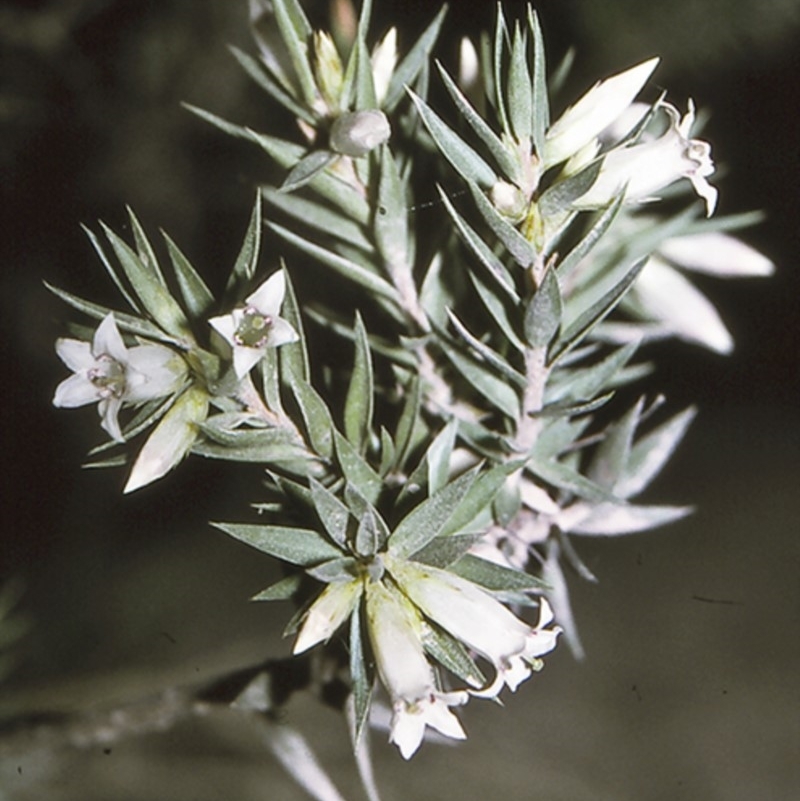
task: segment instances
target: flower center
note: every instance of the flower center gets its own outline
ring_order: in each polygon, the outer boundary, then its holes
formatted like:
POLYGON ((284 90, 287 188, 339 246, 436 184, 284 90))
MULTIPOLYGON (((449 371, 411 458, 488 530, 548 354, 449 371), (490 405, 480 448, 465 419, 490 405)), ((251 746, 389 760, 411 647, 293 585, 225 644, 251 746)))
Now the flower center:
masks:
POLYGON ((105 398, 113 397, 122 398, 126 388, 125 367, 108 354, 101 354, 97 358, 93 367, 88 370, 88 377, 91 382, 98 390, 100 397, 105 398))
POLYGON ((273 321, 271 316, 263 314, 253 307, 246 307, 240 323, 234 335, 235 342, 239 345, 254 348, 262 348, 267 344, 269 331, 273 321))

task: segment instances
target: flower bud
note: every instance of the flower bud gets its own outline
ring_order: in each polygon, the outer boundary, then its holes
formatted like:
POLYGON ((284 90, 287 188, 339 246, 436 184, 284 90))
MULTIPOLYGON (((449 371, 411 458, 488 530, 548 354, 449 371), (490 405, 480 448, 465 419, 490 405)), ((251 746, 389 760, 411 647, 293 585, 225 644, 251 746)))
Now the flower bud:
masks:
POLYGON ((528 202, 523 192, 516 186, 500 179, 492 187, 489 194, 490 200, 499 213, 517 223, 524 218, 528 207, 528 202))
POLYGON ((331 127, 330 138, 330 147, 334 152, 353 157, 361 157, 388 140, 391 133, 389 122, 385 114, 379 110, 365 110, 367 111, 348 112, 338 116, 331 127))

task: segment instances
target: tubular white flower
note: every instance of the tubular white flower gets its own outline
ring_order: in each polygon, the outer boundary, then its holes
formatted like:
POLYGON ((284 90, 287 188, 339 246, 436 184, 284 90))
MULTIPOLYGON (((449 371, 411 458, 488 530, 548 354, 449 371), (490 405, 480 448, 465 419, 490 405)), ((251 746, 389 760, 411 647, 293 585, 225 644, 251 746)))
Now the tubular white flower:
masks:
POLYGON ((665 102, 661 106, 669 118, 669 129, 658 138, 628 147, 621 147, 610 151, 603 158, 603 163, 597 179, 588 192, 574 203, 576 209, 592 209, 604 206, 624 189, 627 203, 654 199, 654 194, 684 177, 690 180, 696 193, 705 201, 707 216, 711 216, 716 205, 718 191, 705 180, 715 171, 710 152, 710 145, 705 141, 689 138, 696 111, 690 100, 687 112, 682 119, 676 108, 665 102))
POLYGON ((473 583, 447 571, 417 563, 386 560, 386 566, 405 594, 425 614, 466 645, 493 663, 497 672, 497 680, 482 694, 496 695, 505 683, 513 691, 540 666, 539 657, 551 651, 555 647, 560 627, 546 628, 553 620, 552 612, 544 598, 540 603, 540 619, 534 628, 518 618, 497 600, 473 583))
POLYGON ((422 741, 426 724, 442 734, 455 739, 465 739, 466 735, 457 717, 448 708, 466 703, 469 697, 465 691, 442 693, 436 687, 433 671, 425 656, 421 639, 422 621, 412 604, 400 594, 380 582, 370 582, 366 589, 366 610, 369 635, 379 676, 391 698, 393 711, 390 736, 390 741, 398 746, 403 757, 407 760, 415 753, 422 741))
POLYGON ((167 347, 153 344, 126 347, 117 327, 113 314, 109 313, 96 329, 92 343, 71 339, 59 339, 56 343, 56 354, 74 374, 58 384, 52 403, 58 407, 73 408, 97 402, 102 426, 112 438, 120 442, 124 441, 118 421, 118 413, 124 403, 136 404, 166 396, 177 390, 185 378, 187 369, 183 359, 167 347))
POLYGON ((208 323, 223 336, 233 349, 233 362, 235 373, 239 379, 243 378, 263 357, 268 349, 297 341, 298 335, 289 322, 278 315, 285 296, 285 276, 283 271, 279 270, 262 283, 256 291, 246 298, 244 307, 236 308, 229 314, 211 318, 208 323))
POLYGON ((350 616, 358 603, 363 589, 363 582, 359 580, 344 582, 335 582, 328 584, 311 606, 306 614, 304 621, 293 647, 293 654, 300 654, 321 642, 327 641, 350 616))
POLYGON ((546 168, 565 161, 588 144, 625 112, 650 77, 659 61, 657 57, 648 60, 598 83, 563 113, 557 121, 547 130, 543 159, 546 168))

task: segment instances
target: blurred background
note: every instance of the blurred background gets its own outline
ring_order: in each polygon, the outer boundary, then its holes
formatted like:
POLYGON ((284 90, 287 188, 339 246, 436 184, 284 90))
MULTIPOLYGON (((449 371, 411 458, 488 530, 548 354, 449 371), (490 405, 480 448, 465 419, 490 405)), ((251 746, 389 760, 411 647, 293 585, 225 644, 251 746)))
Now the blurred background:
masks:
MULTIPOLYGON (((651 498, 697 505, 696 515, 663 531, 605 542, 576 542, 600 585, 573 582, 573 599, 588 658, 579 664, 562 647, 504 708, 473 703, 463 716, 471 739, 459 748, 428 746, 408 765, 376 736, 378 775, 387 800, 648 801, 786 801, 800 797, 800 689, 797 684, 800 549, 799 297, 800 2, 792 0, 679 0, 645 5, 635 0, 539 0, 551 64, 573 44, 578 54, 567 97, 574 97, 597 79, 657 53, 663 58, 655 79, 681 108, 690 96, 711 115, 703 136, 713 143, 723 215, 763 208, 767 221, 743 235, 779 266, 772 280, 701 283, 717 303, 738 344, 728 359, 681 345, 660 348, 661 369, 649 389, 664 390, 675 411, 696 401, 701 414, 651 498)), ((125 234, 127 202, 153 235, 164 227, 214 286, 221 284, 239 249, 256 184, 270 173, 258 152, 215 131, 179 107, 184 100, 243 124, 275 134, 283 120, 236 66, 225 45, 251 50, 245 0, 3 0, 0 4, 0 356, 3 380, 1 578, 22 582, 21 615, 29 625, 0 691, 0 712, 99 708, 289 651, 278 632, 289 611, 246 602, 273 579, 272 563, 207 526, 208 519, 242 519, 246 501, 259 498, 258 472, 190 459, 171 479, 123 499, 124 472, 79 470, 84 453, 100 439, 95 411, 55 411, 49 402, 64 372, 52 346, 70 312, 43 288, 43 280, 102 303, 114 293, 79 226, 102 220, 125 234)), ((302 798, 247 728, 224 717, 118 743, 112 749, 29 754, 0 766, 0 798, 62 801, 302 798)), ((312 739, 348 800, 360 798, 340 718, 300 698, 286 716, 312 739)), ((492 25, 495 3, 454 0, 438 53, 452 64, 458 37, 492 25)), ((407 36, 422 30, 436 8, 426 0, 381 0, 373 30, 381 35, 392 19, 407 36)), ((280 245, 267 239, 264 251, 278 254, 280 245)))

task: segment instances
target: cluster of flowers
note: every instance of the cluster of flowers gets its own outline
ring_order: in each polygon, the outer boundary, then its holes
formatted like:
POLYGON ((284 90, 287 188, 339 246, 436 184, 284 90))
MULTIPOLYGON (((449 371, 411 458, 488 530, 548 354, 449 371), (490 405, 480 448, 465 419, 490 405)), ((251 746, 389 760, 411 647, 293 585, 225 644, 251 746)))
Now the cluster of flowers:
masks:
MULTIPOLYGON (((393 28, 370 53, 365 45, 371 3, 366 3, 344 59, 330 34, 313 31, 296 0, 255 0, 250 4, 261 60, 236 52, 244 68, 298 119, 303 148, 193 110, 227 132, 255 143, 289 171, 281 189, 263 187, 221 308, 231 311, 212 317, 216 301, 187 259, 166 240, 182 301, 173 298, 135 218, 136 252, 106 231, 128 282, 135 316, 107 310, 58 291, 71 305, 101 321, 91 340, 59 339, 55 350, 73 374, 57 387, 53 403, 64 408, 97 403, 103 429, 120 444, 157 422, 133 466, 125 491, 141 488, 169 472, 188 452, 258 463, 286 476, 274 481, 279 516, 294 503, 317 515, 320 529, 219 524, 229 534, 300 569, 256 598, 293 598, 303 573, 326 586, 294 622, 296 655, 328 640, 349 622, 356 737, 368 717, 373 679, 379 678, 392 703, 391 739, 407 759, 420 747, 427 725, 456 740, 466 735, 451 707, 517 687, 541 667, 562 631, 579 652, 561 561, 581 566, 566 537, 641 531, 681 517, 687 509, 629 504, 661 470, 689 424, 691 409, 639 439, 635 429, 646 416, 643 400, 600 432, 585 438, 593 411, 643 372, 627 365, 641 339, 675 336, 727 353, 733 341, 713 306, 684 275, 685 270, 724 276, 768 275, 773 264, 706 219, 665 226, 644 206, 687 178, 710 218, 718 203, 709 144, 692 136, 696 113, 691 100, 684 115, 662 98, 650 106, 636 101, 659 62, 653 58, 598 83, 550 124, 541 33, 533 11, 511 36, 500 12, 493 56, 482 66, 473 45, 464 41, 458 82, 440 68, 447 92, 494 167, 434 111, 424 97, 429 55, 442 21, 441 13, 401 61, 393 28), (394 328, 395 343, 369 338, 360 319, 346 333, 356 347, 340 432, 324 394, 313 385, 300 311, 285 269, 279 269, 251 292, 260 241, 262 199, 325 239, 322 245, 270 222, 277 235, 366 292, 394 328), (479 266, 473 270, 449 236, 418 281, 416 238, 408 213, 414 151, 437 150, 467 185, 480 218, 474 225, 441 193, 447 218, 479 266), (391 359, 398 382, 383 397, 399 399, 396 431, 373 427, 374 357, 391 359), (488 315, 485 338, 472 335, 451 307, 472 285, 488 315), (124 406, 142 407, 126 429, 118 421, 124 406), (486 681, 473 658, 489 662, 495 676, 486 681), (522 620, 525 605, 539 609, 535 625, 522 620), (208 349, 191 332, 211 326, 208 349), (450 689, 439 668, 461 680, 463 687, 450 689), (448 258, 456 266, 447 275, 438 267, 448 258), (498 134, 486 120, 493 114, 502 129, 498 134), (428 497, 412 505, 422 487, 428 497)), ((335 309, 321 323, 342 333, 335 309)))

